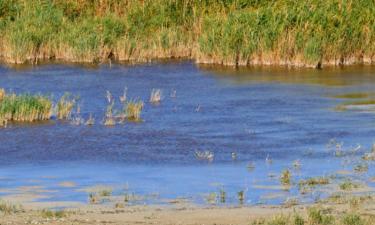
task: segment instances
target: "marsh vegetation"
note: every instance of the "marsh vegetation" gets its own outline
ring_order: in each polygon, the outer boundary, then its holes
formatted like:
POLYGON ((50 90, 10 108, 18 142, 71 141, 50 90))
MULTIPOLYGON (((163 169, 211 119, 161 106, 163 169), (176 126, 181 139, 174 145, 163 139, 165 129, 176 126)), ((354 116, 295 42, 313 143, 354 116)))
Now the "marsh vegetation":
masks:
POLYGON ((11 63, 37 62, 41 59, 59 59, 78 62, 94 62, 120 60, 144 62, 160 58, 193 58, 199 63, 211 63, 231 65, 271 64, 320 67, 329 64, 373 63, 374 41, 375 2, 368 0, 361 0, 354 4, 350 1, 294 1, 290 0, 274 1, 248 1, 236 0, 214 1, 167 0, 145 1, 105 0, 107 1, 71 0, 36 1, 28 0, 1 0, 0 5, 0 31, 3 35, 0 40, 1 57, 11 63))

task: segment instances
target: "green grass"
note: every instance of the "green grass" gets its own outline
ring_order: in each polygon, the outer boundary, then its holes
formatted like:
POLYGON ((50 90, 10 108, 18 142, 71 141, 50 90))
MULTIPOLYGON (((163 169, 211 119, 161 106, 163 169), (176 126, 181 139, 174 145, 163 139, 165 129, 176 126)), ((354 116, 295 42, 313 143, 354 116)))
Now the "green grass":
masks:
POLYGON ((59 120, 69 119, 71 115, 72 111, 76 104, 76 100, 71 94, 67 93, 65 93, 60 99, 57 103, 56 108, 56 115, 59 120))
POLYGON ((40 212, 42 217, 51 219, 62 218, 66 217, 67 215, 67 213, 63 210, 58 210, 54 211, 54 210, 45 209, 40 212))
POLYGON ((313 0, 307 1, 279 0, 275 1, 259 0, 246 1, 242 0, 210 0, 202 1, 180 0, 108 0, 99 2, 88 0, 37 0, 0 0, 0 26, 2 55, 10 63, 36 62, 40 59, 58 58, 71 61, 94 62, 104 61, 110 58, 145 62, 151 59, 181 57, 192 58, 200 62, 216 63, 231 65, 245 65, 256 63, 284 64, 290 62, 298 64, 318 65, 331 63, 342 64, 349 62, 361 62, 365 59, 370 59, 375 52, 375 25, 375 2, 371 0, 345 1, 333 1, 313 0))
POLYGON ((46 120, 50 119, 52 112, 52 101, 48 97, 40 95, 36 95, 24 94, 18 95, 14 94, 8 94, 3 97, 0 102, 0 120, 3 121, 33 122, 34 121, 46 120))

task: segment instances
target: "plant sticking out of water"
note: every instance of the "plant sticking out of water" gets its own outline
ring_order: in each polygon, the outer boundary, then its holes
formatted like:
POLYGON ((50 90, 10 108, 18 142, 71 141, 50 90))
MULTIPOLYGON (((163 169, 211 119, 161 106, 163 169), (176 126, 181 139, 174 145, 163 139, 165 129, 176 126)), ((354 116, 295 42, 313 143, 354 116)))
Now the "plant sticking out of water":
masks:
POLYGON ((212 162, 214 159, 214 153, 210 151, 195 151, 195 157, 199 160, 205 160, 209 162, 212 162))
POLYGON ((281 173, 280 180, 281 184, 284 185, 290 185, 291 183, 291 174, 289 170, 287 169, 285 170, 281 173))
POLYGON ((80 105, 77 105, 77 108, 75 113, 73 117, 72 118, 71 123, 72 125, 76 125, 77 126, 85 123, 85 122, 81 115, 80 110, 80 105))
POLYGON ((255 169, 255 163, 253 162, 249 162, 247 165, 247 169, 250 173, 251 172, 255 169))
POLYGON ((106 94, 107 101, 108 103, 106 111, 105 119, 104 124, 106 126, 114 126, 116 123, 113 113, 114 107, 114 99, 109 91, 107 91, 106 94))
POLYGON ((218 193, 213 192, 209 193, 206 197, 206 199, 207 203, 212 204, 216 204, 217 202, 217 194, 218 193))
POLYGON ((144 105, 143 101, 139 100, 131 100, 126 103, 126 117, 129 121, 136 122, 140 122, 141 120, 141 113, 144 106, 144 105))
POLYGON ((224 189, 222 187, 219 192, 220 202, 221 203, 225 203, 226 201, 226 193, 224 189))
POLYGON ((243 205, 245 200, 245 193, 242 189, 242 191, 237 192, 237 196, 238 198, 239 204, 243 205))
POLYGON ((301 164, 300 160, 296 160, 294 161, 293 162, 293 168, 297 170, 299 170, 300 169, 302 164, 301 164))
POLYGON ((359 185, 355 183, 354 183, 350 180, 345 180, 344 182, 339 185, 340 189, 346 191, 351 191, 351 190, 359 187, 359 185))
POLYGON ((106 197, 108 197, 112 195, 112 190, 110 189, 104 189, 102 190, 101 190, 98 192, 99 196, 106 197))
POLYGON ((368 164, 366 163, 359 163, 361 164, 357 164, 354 168, 354 171, 358 173, 363 173, 368 171, 368 164))
POLYGON ((329 179, 325 177, 313 177, 315 178, 310 178, 305 180, 301 180, 299 183, 299 187, 302 188, 305 186, 313 187, 316 186, 321 185, 325 185, 329 184, 329 179))
POLYGON ((65 93, 60 99, 57 104, 56 108, 57 114, 57 119, 61 120, 68 119, 69 119, 73 110, 76 104, 76 98, 74 97, 69 93, 65 93))
POLYGON ((89 117, 86 122, 85 125, 90 126, 94 125, 95 124, 95 120, 92 115, 90 112, 89 117))
POLYGON ((48 97, 39 95, 32 95, 26 94, 18 95, 14 94, 5 95, 2 99, 0 103, 0 124, 5 124, 9 121, 30 122, 37 121, 46 120, 50 119, 52 111, 52 101, 48 97))
POLYGON ((159 104, 161 102, 162 94, 162 93, 160 89, 152 89, 150 98, 150 102, 153 104, 159 104))
POLYGON ((100 201, 98 195, 95 193, 89 193, 89 197, 88 200, 90 204, 98 204, 100 201))

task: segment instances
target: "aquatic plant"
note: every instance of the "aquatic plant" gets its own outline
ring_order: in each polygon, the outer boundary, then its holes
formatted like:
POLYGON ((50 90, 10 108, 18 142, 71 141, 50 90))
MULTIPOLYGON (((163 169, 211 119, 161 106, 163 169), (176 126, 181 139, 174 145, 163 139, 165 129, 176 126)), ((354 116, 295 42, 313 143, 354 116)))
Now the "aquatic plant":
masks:
POLYGON ((34 95, 26 94, 18 95, 14 94, 9 94, 5 95, 0 103, 0 120, 4 125, 8 121, 30 122, 50 119, 51 116, 52 102, 48 97, 39 95, 34 95))
POLYGON ((244 204, 245 198, 245 191, 242 190, 242 191, 237 192, 237 196, 238 200, 241 205, 244 204))
POLYGON ((157 104, 161 102, 162 93, 160 89, 152 89, 150 97, 150 102, 154 104, 157 104))
POLYGON ((61 120, 69 119, 71 115, 72 111, 76 104, 76 98, 74 97, 69 93, 65 93, 60 99, 57 103, 56 107, 57 117, 60 121, 61 120))
POLYGON ((199 160, 206 160, 210 162, 212 162, 214 159, 214 153, 210 151, 195 151, 195 157, 199 160))
POLYGON ((219 193, 220 199, 220 203, 225 203, 226 201, 226 192, 223 188, 221 189, 220 189, 219 193))
POLYGON ((90 204, 98 204, 100 201, 98 195, 95 193, 89 193, 88 200, 90 204))
POLYGON ((355 188, 358 188, 359 185, 355 183, 354 183, 350 180, 346 179, 348 180, 346 180, 342 183, 339 186, 341 190, 349 191, 355 188))
POLYGON ((299 185, 300 187, 308 185, 306 186, 310 186, 325 185, 329 184, 329 179, 325 177, 312 177, 314 178, 309 178, 305 180, 301 180, 299 181, 299 185))
POLYGON ((372 25, 375 20, 375 3, 370 0, 362 0, 355 4, 350 1, 344 1, 339 4, 335 1, 322 2, 321 0, 303 1, 284 0, 280 1, 251 1, 233 0, 217 1, 163 0, 147 1, 129 0, 103 1, 99 3, 89 0, 49 1, 14 0, 4 1, 0 18, 0 32, 3 34, 0 39, 1 56, 10 63, 36 62, 40 59, 63 59, 68 61, 95 62, 122 60, 142 62, 163 58, 187 58, 194 59, 199 63, 215 63, 235 66, 258 64, 272 64, 321 67, 326 64, 340 65, 354 63, 371 63, 375 47, 373 46, 375 29, 372 25))
POLYGON ((280 177, 280 180, 281 184, 286 185, 290 185, 291 181, 291 174, 289 170, 287 169, 283 171, 280 177))
POLYGON ((114 106, 115 102, 113 97, 109 90, 108 92, 107 90, 106 94, 106 98, 108 103, 106 110, 104 124, 106 126, 114 126, 116 123, 114 116, 114 106))
POLYGON ((104 189, 102 190, 101 190, 98 192, 99 196, 106 197, 108 197, 112 195, 112 190, 108 189, 104 189))
POLYGON ((92 115, 90 112, 89 117, 85 123, 85 125, 90 126, 94 125, 95 121, 95 120, 92 115))
POLYGON ((141 120, 141 113, 144 106, 144 104, 141 100, 135 101, 137 100, 131 100, 126 103, 126 118, 130 121, 136 122, 140 122, 141 120))
POLYGON ((354 167, 354 171, 359 173, 363 173, 368 171, 368 164, 364 163, 360 163, 358 164, 354 167))

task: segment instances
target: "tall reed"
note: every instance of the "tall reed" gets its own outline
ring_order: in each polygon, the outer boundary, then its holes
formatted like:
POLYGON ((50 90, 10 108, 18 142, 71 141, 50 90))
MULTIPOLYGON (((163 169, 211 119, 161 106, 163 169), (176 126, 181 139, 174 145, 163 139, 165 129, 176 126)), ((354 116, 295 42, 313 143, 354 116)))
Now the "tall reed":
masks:
POLYGON ((35 96, 27 94, 21 95, 12 94, 4 96, 0 103, 0 121, 12 121, 29 122, 43 120, 47 120, 51 118, 52 112, 52 101, 47 97, 39 95, 35 95, 35 96))
POLYGON ((67 93, 65 93, 60 99, 57 103, 56 108, 56 115, 59 120, 69 119, 71 115, 72 111, 76 104, 76 100, 71 94, 67 93))

